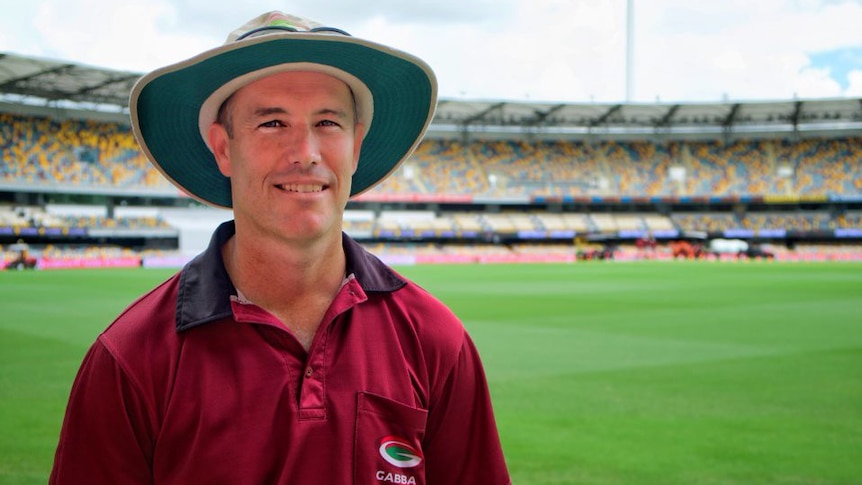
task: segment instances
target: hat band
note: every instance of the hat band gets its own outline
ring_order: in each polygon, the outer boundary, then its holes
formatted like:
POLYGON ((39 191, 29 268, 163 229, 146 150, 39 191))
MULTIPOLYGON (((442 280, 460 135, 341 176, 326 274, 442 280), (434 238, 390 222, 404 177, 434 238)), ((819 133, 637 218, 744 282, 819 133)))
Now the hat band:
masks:
POLYGON ((281 25, 274 25, 270 26, 266 26, 253 29, 237 37, 234 41, 240 41, 265 31, 274 30, 296 33, 335 33, 349 37, 353 37, 344 30, 332 27, 316 27, 303 31, 293 27, 281 25))

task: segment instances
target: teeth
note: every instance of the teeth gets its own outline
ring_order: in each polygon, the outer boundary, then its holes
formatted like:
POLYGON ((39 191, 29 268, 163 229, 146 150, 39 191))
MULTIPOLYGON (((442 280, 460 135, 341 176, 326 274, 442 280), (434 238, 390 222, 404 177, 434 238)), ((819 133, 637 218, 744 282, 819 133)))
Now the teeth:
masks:
POLYGON ((286 185, 280 185, 279 187, 283 190, 290 192, 305 193, 321 192, 323 189, 323 185, 309 184, 290 184, 286 185))

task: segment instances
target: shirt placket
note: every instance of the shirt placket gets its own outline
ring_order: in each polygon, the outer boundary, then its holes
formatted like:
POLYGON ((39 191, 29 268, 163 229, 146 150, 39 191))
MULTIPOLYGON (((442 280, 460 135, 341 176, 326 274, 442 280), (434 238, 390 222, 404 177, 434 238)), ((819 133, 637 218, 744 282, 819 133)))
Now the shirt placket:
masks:
POLYGON ((367 299, 366 295, 356 279, 351 276, 347 278, 344 284, 327 311, 323 320, 325 328, 321 328, 310 350, 302 376, 299 397, 299 418, 303 420, 326 419, 326 386, 327 364, 326 358, 328 345, 337 345, 335 334, 330 331, 340 316, 355 305, 367 299))
POLYGON ((305 363, 305 369, 300 375, 299 408, 299 420, 321 420, 326 418, 325 400, 326 396, 325 389, 326 367, 325 359, 327 343, 329 332, 324 332, 312 348, 310 354, 305 363))

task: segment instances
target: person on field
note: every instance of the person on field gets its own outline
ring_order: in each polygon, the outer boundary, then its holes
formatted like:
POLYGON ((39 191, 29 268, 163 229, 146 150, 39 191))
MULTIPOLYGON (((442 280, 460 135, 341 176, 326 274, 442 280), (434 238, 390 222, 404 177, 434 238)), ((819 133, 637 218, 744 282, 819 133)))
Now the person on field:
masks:
POLYGON ((163 174, 191 197, 213 206, 233 209, 234 219, 216 228, 209 247, 172 277, 134 302, 99 336, 86 355, 73 384, 49 483, 54 484, 492 484, 510 484, 480 355, 458 318, 440 301, 381 262, 341 231, 347 199, 372 187, 396 169, 416 148, 433 116, 438 88, 432 70, 417 57, 296 16, 274 12, 260 15, 229 35, 224 45, 141 77, 129 97, 132 126, 142 150, 163 174))

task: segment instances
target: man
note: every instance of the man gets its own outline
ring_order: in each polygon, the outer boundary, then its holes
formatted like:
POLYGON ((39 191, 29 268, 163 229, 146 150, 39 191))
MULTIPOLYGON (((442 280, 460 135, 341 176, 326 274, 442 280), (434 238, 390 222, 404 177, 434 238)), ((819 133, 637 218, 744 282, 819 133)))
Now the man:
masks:
POLYGON ((187 194, 213 206, 232 207, 235 220, 217 228, 209 248, 173 277, 135 302, 99 337, 86 356, 72 389, 50 481, 54 484, 503 484, 510 483, 497 433, 484 374, 477 351, 458 319, 439 301, 380 262, 342 232, 342 216, 349 197, 366 190, 393 171, 417 146, 434 113, 437 85, 430 67, 415 57, 300 18, 275 12, 255 18, 229 36, 226 45, 144 76, 132 90, 130 108, 135 136, 152 163, 187 194))

